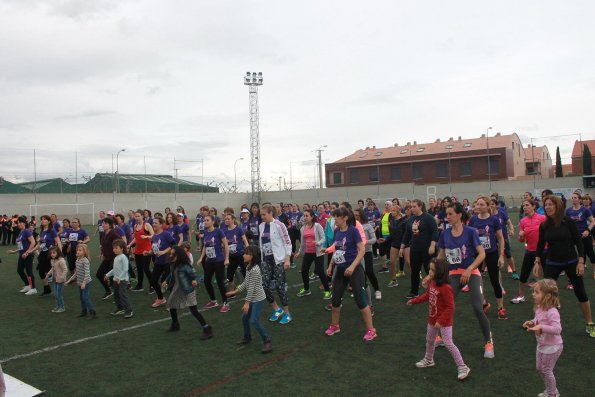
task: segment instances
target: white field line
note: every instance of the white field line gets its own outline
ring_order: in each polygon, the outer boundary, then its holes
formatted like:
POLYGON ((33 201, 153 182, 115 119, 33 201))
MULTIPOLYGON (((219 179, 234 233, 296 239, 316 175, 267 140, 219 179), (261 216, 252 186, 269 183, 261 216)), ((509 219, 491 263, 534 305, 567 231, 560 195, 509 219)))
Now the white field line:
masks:
MULTIPOLYGON (((97 339, 145 327, 170 320, 170 316, 165 318, 162 318, 120 329, 107 332, 93 336, 82 338, 56 345, 47 347, 27 353, 19 354, 6 358, 0 359, 0 364, 4 364, 11 361, 31 357, 39 354, 48 352, 71 346, 97 339)), ((288 287, 288 289, 299 287, 304 284, 300 283, 288 287)), ((181 316, 186 316, 190 314, 187 312, 180 315, 181 316)), ((202 312, 207 311, 204 309, 200 309, 197 311, 202 312)))

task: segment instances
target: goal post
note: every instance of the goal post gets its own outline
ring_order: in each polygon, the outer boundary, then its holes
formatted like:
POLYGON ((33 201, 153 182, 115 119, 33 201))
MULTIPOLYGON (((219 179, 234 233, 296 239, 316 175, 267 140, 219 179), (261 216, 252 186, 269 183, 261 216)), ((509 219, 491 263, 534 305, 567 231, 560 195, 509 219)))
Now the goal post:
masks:
POLYGON ((35 216, 39 223, 39 216, 44 215, 50 215, 51 213, 55 213, 60 221, 65 218, 69 218, 76 217, 80 219, 82 225, 95 225, 95 203, 57 203, 55 204, 33 204, 29 205, 29 217, 35 216))

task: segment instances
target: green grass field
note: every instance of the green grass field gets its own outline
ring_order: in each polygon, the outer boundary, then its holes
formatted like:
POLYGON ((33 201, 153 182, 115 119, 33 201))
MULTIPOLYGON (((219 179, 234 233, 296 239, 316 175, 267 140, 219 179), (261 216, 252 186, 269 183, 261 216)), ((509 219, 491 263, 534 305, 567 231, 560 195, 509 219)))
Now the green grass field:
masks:
MULTIPOLYGON (((181 331, 173 334, 164 332, 169 324, 169 313, 163 308, 156 310, 149 307, 155 296, 144 293, 131 294, 135 317, 129 320, 108 315, 114 307, 113 302, 100 300, 102 289, 97 281, 93 282, 92 298, 99 316, 95 321, 76 318, 80 310, 77 287, 73 285, 65 288, 66 313, 56 314, 49 312, 54 306, 53 298, 29 297, 19 293, 21 282, 16 273, 16 256, 1 255, 4 261, 0 266, 0 335, 0 361, 5 372, 46 391, 48 396, 211 396, 302 394, 313 396, 332 395, 418 396, 439 394, 454 396, 535 396, 545 388, 535 369, 535 337, 521 328, 522 321, 532 317, 532 304, 508 305, 509 321, 497 321, 494 308, 489 314, 495 341, 495 360, 484 359, 482 336, 465 294, 460 294, 457 300, 454 339, 471 371, 470 377, 464 382, 456 381, 456 368, 447 350, 438 348, 435 357, 436 367, 418 370, 413 364, 424 356, 427 305, 407 307, 404 303, 409 284, 408 278, 401 278, 398 288, 385 288, 389 275, 379 275, 384 299, 375 302, 376 314, 374 322, 380 337, 369 343, 362 342, 364 327, 355 305, 346 297, 342 314, 342 332, 332 337, 323 334, 330 321, 330 313, 324 310, 317 282, 312 285, 313 295, 302 298, 295 297, 300 281, 299 268, 289 271, 290 308, 295 320, 288 325, 272 324, 263 317, 263 324, 273 336, 274 352, 268 355, 261 354, 257 334, 252 345, 240 348, 235 343, 242 335, 239 303, 232 303, 230 312, 224 314, 214 311, 203 313, 214 329, 215 338, 200 342, 198 323, 189 314, 181 317, 181 331)), ((589 395, 595 340, 588 337, 576 299, 561 277, 562 315, 564 352, 557 366, 558 387, 563 396, 589 395)), ((514 296, 518 284, 505 274, 506 301, 514 296)), ((586 281, 588 294, 593 298, 595 291, 592 268, 588 265, 586 281)), ((521 246, 513 242, 517 265, 521 260, 521 246)), ((198 292, 199 306, 208 300, 203 287, 198 292)), ((492 287, 486 282, 487 295, 494 304, 492 287)), ((92 241, 93 255, 97 254, 98 241, 92 241)), ((92 260, 92 274, 96 270, 99 260, 92 260)))

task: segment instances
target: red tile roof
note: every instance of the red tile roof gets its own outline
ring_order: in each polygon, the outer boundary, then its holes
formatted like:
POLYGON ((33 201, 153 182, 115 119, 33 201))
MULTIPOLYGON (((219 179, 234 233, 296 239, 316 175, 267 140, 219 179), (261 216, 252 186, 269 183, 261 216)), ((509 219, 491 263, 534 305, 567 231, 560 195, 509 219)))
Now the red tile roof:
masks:
POLYGON ((541 159, 542 153, 544 150, 544 148, 547 149, 545 146, 534 146, 533 148, 529 147, 525 147, 524 149, 525 157, 525 161, 526 163, 539 162, 541 159))
POLYGON ((572 153, 572 158, 578 157, 582 157, 583 149, 583 144, 587 144, 592 155, 595 155, 595 140, 584 140, 582 141, 575 141, 575 142, 572 153))

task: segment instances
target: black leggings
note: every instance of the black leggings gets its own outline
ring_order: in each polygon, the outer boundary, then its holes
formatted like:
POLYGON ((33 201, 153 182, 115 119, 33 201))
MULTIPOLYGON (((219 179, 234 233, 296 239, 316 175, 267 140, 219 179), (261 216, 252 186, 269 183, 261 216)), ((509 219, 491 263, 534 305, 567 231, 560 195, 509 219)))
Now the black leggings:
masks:
POLYGON ((23 282, 25 286, 30 286, 31 288, 35 288, 35 283, 33 271, 32 267, 33 263, 34 255, 32 254, 28 255, 27 257, 23 259, 20 252, 18 252, 19 257, 18 258, 18 263, 17 272, 19 276, 23 282))
POLYGON ((159 300, 164 299, 161 287, 161 278, 166 279, 169 274, 169 270, 170 268, 169 264, 159 264, 155 263, 154 268, 152 274, 150 278, 151 285, 155 291, 159 300))
POLYGON ((51 268, 51 262, 48 253, 50 252, 48 251, 40 251, 38 258, 38 264, 37 268, 39 276, 42 280, 44 279, 51 268))
POLYGON ((309 290, 309 273, 312 262, 314 262, 315 266, 314 272, 319 276, 320 280, 323 285, 325 291, 329 291, 329 285, 327 275, 324 269, 324 255, 318 256, 317 257, 316 253, 305 253, 303 257, 301 271, 302 280, 304 285, 304 290, 309 290))
POLYGON ((246 273, 246 266, 243 260, 243 254, 238 256, 229 256, 229 264, 227 268, 227 279, 229 282, 233 282, 237 268, 239 267, 242 274, 245 279, 246 273))
POLYGON ((333 293, 332 304, 333 308, 339 308, 341 305, 342 297, 348 285, 351 286, 355 302, 360 310, 365 309, 369 304, 365 288, 365 278, 363 266, 360 264, 354 270, 350 277, 345 276, 344 274, 346 267, 336 267, 334 273, 332 285, 333 285, 333 293))
POLYGON ((431 258, 428 252, 428 249, 416 250, 410 249, 411 281, 411 294, 418 295, 419 291, 420 275, 422 264, 426 274, 429 274, 429 265, 431 258))
POLYGON ((495 297, 500 300, 503 296, 502 287, 500 283, 498 261, 499 257, 498 251, 493 251, 495 252, 486 253, 485 263, 487 267, 490 281, 494 290, 495 297))
POLYGON ((557 280, 560 274, 564 271, 568 277, 574 289, 574 293, 580 303, 587 302, 589 300, 585 289, 583 277, 576 274, 577 263, 568 265, 564 266, 545 265, 544 270, 544 278, 548 278, 550 279, 557 280))
MULTIPOLYGON (((527 283, 533 269, 536 256, 536 252, 525 251, 522 265, 520 275, 520 282, 524 284, 527 283)), ((541 263, 545 263, 545 260, 542 256, 541 263)))
POLYGON ((75 273, 76 263, 76 249, 71 248, 70 252, 68 252, 66 256, 68 268, 69 272, 73 274, 75 273))
MULTIPOLYGON (((205 319, 197 309, 197 306, 190 306, 189 309, 191 313, 199 322, 203 327, 207 324, 205 319)), ((178 320, 177 309, 169 309, 171 318, 172 319, 172 323, 178 323, 178 320)))
POLYGON ((215 293, 213 288, 212 281, 213 275, 215 275, 216 280, 219 291, 222 297, 223 303, 227 303, 226 291, 225 284, 225 269, 224 262, 212 262, 206 261, 203 263, 204 271, 204 281, 205 287, 211 300, 214 301, 216 300, 215 293))
POLYGON ((588 236, 583 238, 582 239, 584 250, 584 254, 583 258, 585 261, 585 265, 586 263, 586 257, 588 257, 591 263, 591 264, 595 264, 595 253, 593 247, 593 241, 591 235, 588 236))
POLYGON ((378 282, 378 280, 374 271, 373 264, 373 255, 371 251, 367 251, 364 256, 365 270, 365 275, 366 275, 375 291, 379 291, 380 290, 378 282))
POLYGON ((105 275, 110 271, 113 269, 113 259, 109 260, 110 259, 104 259, 101 263, 96 273, 96 276, 99 281, 103 287, 106 293, 110 293, 111 292, 109 284, 104 279, 105 275))
POLYGON ((152 285, 151 281, 151 277, 152 277, 150 268, 151 258, 150 256, 146 256, 142 254, 135 254, 135 261, 137 269, 138 275, 136 288, 142 288, 144 280, 145 274, 150 283, 148 284, 152 285))

